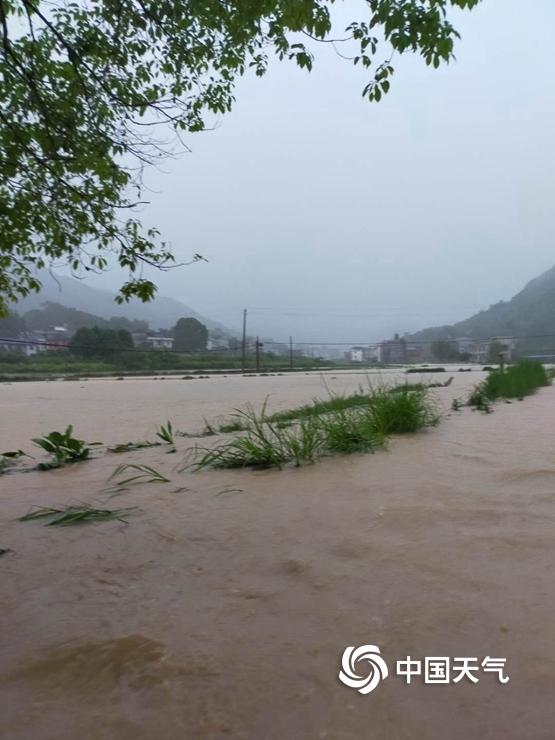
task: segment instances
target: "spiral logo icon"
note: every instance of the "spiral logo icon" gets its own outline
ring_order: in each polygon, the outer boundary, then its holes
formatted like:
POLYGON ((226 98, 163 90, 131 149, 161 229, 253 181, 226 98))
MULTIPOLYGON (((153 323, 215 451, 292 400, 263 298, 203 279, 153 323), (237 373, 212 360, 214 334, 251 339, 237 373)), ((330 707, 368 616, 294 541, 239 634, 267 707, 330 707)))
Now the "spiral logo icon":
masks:
POLYGON ((342 683, 351 688, 357 689, 361 694, 366 695, 375 689, 379 682, 388 677, 388 670, 387 665, 380 654, 380 650, 377 646, 371 645, 364 645, 357 648, 353 646, 345 648, 342 658, 342 669, 339 673, 339 679, 342 683), (371 672, 367 675, 361 677, 355 670, 356 664, 360 661, 366 661, 370 664, 371 672))

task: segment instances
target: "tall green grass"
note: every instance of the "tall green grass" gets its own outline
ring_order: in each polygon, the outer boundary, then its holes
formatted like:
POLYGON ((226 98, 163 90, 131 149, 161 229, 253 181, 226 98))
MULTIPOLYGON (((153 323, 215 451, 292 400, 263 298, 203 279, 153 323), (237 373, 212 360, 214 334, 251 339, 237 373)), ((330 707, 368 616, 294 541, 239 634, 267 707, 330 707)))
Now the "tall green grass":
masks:
POLYGON ((362 391, 347 396, 343 395, 331 395, 329 399, 325 400, 314 399, 312 403, 286 410, 273 413, 269 418, 272 422, 289 421, 316 416, 328 413, 337 412, 356 407, 368 405, 370 401, 370 396, 362 391))
POLYGON ((401 387, 393 394, 390 388, 383 386, 349 396, 333 396, 327 401, 316 400, 312 404, 268 415, 265 403, 258 414, 251 406, 245 411, 236 411, 237 426, 243 433, 224 443, 211 448, 196 447, 191 451, 194 469, 253 467, 281 467, 288 462, 299 466, 302 462, 312 462, 318 457, 329 454, 373 451, 383 446, 389 435, 415 432, 425 427, 437 424, 441 415, 426 388, 401 387))
POLYGON ((223 468, 254 467, 258 468, 281 467, 288 461, 300 465, 302 461, 313 460, 320 446, 320 432, 312 419, 302 419, 295 430, 278 426, 266 413, 266 402, 259 414, 251 406, 243 411, 237 411, 235 416, 243 425, 244 435, 235 437, 230 441, 212 448, 195 447, 192 451, 194 460, 192 464, 195 469, 209 468, 223 468))
POLYGON ((490 372, 486 379, 476 386, 469 397, 468 404, 480 409, 487 405, 487 401, 494 401, 500 398, 522 398, 533 393, 540 387, 551 385, 551 381, 545 368, 540 362, 527 360, 509 366, 504 370, 499 369, 490 372))
POLYGON ((322 452, 345 454, 359 452, 372 452, 385 445, 386 437, 376 428, 370 408, 342 409, 333 413, 319 417, 317 424, 321 427, 324 436, 322 452))
POLYGON ((161 439, 164 443, 172 445, 174 444, 174 433, 171 421, 168 420, 166 426, 162 425, 160 427, 156 434, 157 437, 161 439))
POLYGON ((438 425, 440 418, 439 407, 426 389, 415 390, 402 388, 397 392, 392 394, 382 387, 372 392, 368 410, 374 429, 380 434, 387 436, 394 434, 414 433, 423 428, 438 425))

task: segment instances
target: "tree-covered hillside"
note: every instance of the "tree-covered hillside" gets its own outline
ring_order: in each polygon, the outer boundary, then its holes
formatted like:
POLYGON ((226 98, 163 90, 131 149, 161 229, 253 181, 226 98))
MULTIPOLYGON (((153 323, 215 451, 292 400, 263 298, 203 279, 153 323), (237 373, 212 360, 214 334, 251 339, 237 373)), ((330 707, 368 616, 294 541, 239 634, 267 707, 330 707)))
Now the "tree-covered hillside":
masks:
POLYGON ((0 337, 18 337, 22 332, 38 330, 47 330, 55 326, 64 326, 72 333, 82 327, 97 327, 108 329, 119 330, 123 329, 132 332, 146 332, 150 329, 147 321, 130 320, 124 317, 117 316, 106 319, 93 314, 53 302, 45 302, 41 308, 28 311, 22 316, 14 312, 6 317, 0 317, 0 337))
POLYGON ((522 337, 518 342, 518 348, 521 353, 538 352, 555 352, 555 266, 538 277, 532 280, 516 295, 508 301, 502 301, 457 324, 429 328, 416 333, 411 338, 431 341, 442 339, 465 337, 478 338, 490 338, 496 336, 507 336, 522 337), (554 336, 540 336, 550 334, 554 336))
POLYGON ((148 322, 128 319, 121 316, 114 316, 108 319, 83 311, 54 302, 45 302, 41 308, 28 311, 24 314, 24 322, 28 330, 46 330, 55 325, 65 326, 72 332, 83 327, 98 327, 108 329, 124 329, 128 331, 148 332, 149 328, 148 322))

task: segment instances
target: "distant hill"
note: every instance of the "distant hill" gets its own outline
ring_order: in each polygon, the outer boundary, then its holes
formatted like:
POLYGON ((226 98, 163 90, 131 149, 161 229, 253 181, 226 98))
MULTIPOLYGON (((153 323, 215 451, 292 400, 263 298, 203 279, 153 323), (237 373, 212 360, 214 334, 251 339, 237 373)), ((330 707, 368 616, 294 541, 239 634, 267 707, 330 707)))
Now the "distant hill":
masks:
MULTIPOLYGON (((105 329, 124 329, 130 332, 149 333, 149 326, 146 321, 134 320, 119 316, 108 319, 80 310, 57 303, 51 302, 46 302, 38 309, 30 309, 18 318, 24 325, 24 331, 50 331, 54 326, 65 327, 72 333, 81 328, 88 328, 97 327, 105 329)), ((6 320, 0 319, 0 335, 9 336, 9 332, 14 323, 14 316, 9 316, 6 320)))
POLYGON ((116 293, 92 287, 84 281, 66 277, 58 277, 59 285, 49 276, 40 276, 44 287, 40 293, 31 295, 11 307, 13 311, 22 314, 33 309, 38 309, 46 302, 57 303, 108 319, 112 317, 124 317, 131 320, 146 321, 153 330, 172 328, 178 319, 184 317, 194 317, 206 325, 209 330, 221 329, 225 334, 233 336, 236 332, 209 318, 200 314, 186 304, 169 297, 159 296, 149 303, 141 303, 137 299, 119 306, 114 300, 116 293))
POLYGON ((522 339, 518 341, 518 349, 525 352, 553 352, 555 348, 555 266, 530 281, 521 291, 508 301, 501 301, 465 320, 454 324, 428 328, 411 335, 412 339, 432 341, 443 339, 453 339, 462 337, 481 338, 489 338, 495 336, 529 337, 533 335, 553 334, 553 337, 522 339))

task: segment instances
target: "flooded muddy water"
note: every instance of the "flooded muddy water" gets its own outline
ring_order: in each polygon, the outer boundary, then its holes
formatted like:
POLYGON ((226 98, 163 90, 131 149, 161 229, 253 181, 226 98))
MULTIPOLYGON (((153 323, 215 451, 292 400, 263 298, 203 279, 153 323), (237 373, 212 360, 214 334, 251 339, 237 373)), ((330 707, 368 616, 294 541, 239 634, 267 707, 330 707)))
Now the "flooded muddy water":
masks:
MULTIPOLYGON (((494 414, 450 410, 451 399, 464 396, 482 373, 454 373, 451 386, 434 391, 446 414, 438 428, 393 439, 383 452, 327 458, 313 465, 279 471, 182 471, 183 454, 194 443, 212 444, 212 438, 179 438, 175 455, 157 447, 117 455, 98 449, 93 460, 56 470, 16 473, 0 476, 0 548, 11 550, 0 557, 0 737, 10 740, 218 740, 228 738, 247 740, 437 740, 551 740, 555 735, 555 580, 553 576, 555 529, 555 386, 519 402, 495 404, 494 414), (509 683, 501 684, 494 673, 479 673, 479 681, 431 685, 414 676, 410 684, 395 672, 396 660, 429 656, 505 657, 509 683), (58 529, 16 520, 32 506, 78 503, 138 508, 127 520, 58 529), (368 696, 348 688, 337 680, 345 647, 378 645, 390 673, 368 696), (170 478, 168 483, 137 484, 114 496, 109 490, 108 476, 121 462, 151 464, 170 478)), ((351 392, 367 380, 362 373, 247 378, 98 380, 0 385, 0 450, 21 448, 35 455, 30 439, 73 422, 78 437, 110 444, 153 438, 156 428, 170 418, 177 429, 192 433, 248 402, 284 409, 333 392, 351 392)))

